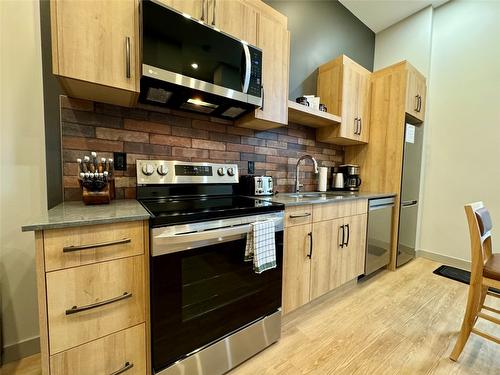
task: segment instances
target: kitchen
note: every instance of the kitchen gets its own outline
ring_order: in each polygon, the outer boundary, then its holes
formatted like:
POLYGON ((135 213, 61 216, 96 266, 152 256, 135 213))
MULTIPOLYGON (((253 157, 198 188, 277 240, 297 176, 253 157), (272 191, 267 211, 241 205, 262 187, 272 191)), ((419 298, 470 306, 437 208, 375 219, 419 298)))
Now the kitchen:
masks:
MULTIPOLYGON (((495 373, 499 366, 496 345, 472 334, 458 363, 448 359, 459 331, 466 300, 467 286, 431 273, 441 264, 470 270, 470 252, 462 205, 482 198, 496 216, 497 197, 489 185, 479 188, 465 177, 478 160, 495 172, 496 147, 489 147, 496 135, 482 139, 482 156, 456 145, 472 137, 465 124, 498 117, 497 92, 486 94, 483 74, 498 67, 497 4, 451 2, 410 10, 391 21, 359 8, 352 2, 165 1, 139 13, 132 2, 96 2, 97 6, 58 2, 8 3, 4 9, 37 16, 39 21, 24 29, 41 36, 32 49, 39 72, 20 66, 9 82, 3 69, 3 123, 20 124, 2 133, 3 175, 15 175, 16 189, 25 199, 16 199, 11 186, 2 184, 2 310, 4 358, 24 359, 4 364, 22 370, 22 361, 33 361, 34 373, 88 373, 189 371, 192 362, 203 363, 205 373, 233 372, 292 373, 308 371, 319 373, 381 372, 379 365, 390 362, 391 373, 423 369, 431 360, 436 372, 457 369, 472 373, 495 373), (233 81, 241 82, 248 95, 228 97, 219 92, 193 96, 195 103, 175 98, 186 90, 170 90, 175 69, 186 62, 161 60, 166 32, 174 33, 187 25, 191 28, 176 35, 204 38, 205 50, 239 40, 236 64, 244 73, 252 61, 261 61, 262 71, 236 77, 224 61, 212 78, 234 93, 233 81), (469 56, 456 55, 463 49, 446 38, 457 19, 469 22, 479 31, 462 37, 467 43, 484 43, 493 55, 483 61, 466 99, 478 108, 459 115, 464 102, 451 78, 462 64, 470 64, 469 56), (239 245, 243 256, 248 230, 263 218, 272 223, 276 266, 259 274, 252 271, 252 261, 227 272, 231 259, 225 251, 239 245), (220 314, 212 317, 208 300, 206 326, 188 322, 204 318, 185 306, 188 300, 202 297, 195 287, 178 295, 179 286, 203 282, 204 263, 227 282, 206 287, 226 286, 242 298, 232 297, 220 314), (97 172, 100 182, 108 172, 111 182, 97 195, 84 174, 97 172), (433 344, 417 353, 414 361, 398 358, 424 338, 433 344), (112 37, 97 39, 105 26, 117 26, 120 41, 115 49, 112 37), (20 174, 11 174, 6 163, 15 155, 27 168, 20 174), (116 302, 81 312, 73 310, 117 298, 116 302), (93 13, 93 26, 73 20, 93 13), (212 115, 200 114, 199 109, 212 110, 214 102, 221 111, 212 115), (169 107, 161 105, 169 90, 175 93, 169 107), (154 29, 158 22, 176 26, 171 31, 154 29), (230 358, 220 354, 219 345, 234 349, 230 358), (444 65, 447 55, 456 57, 456 67, 444 65), (116 356, 102 355, 110 345, 117 347, 116 356), (238 57, 261 51, 262 55, 243 61, 238 57), (32 101, 29 111, 21 111, 20 101, 32 101), (420 307, 436 319, 425 322, 420 307), (388 346, 384 353, 374 350, 380 343, 388 346), (21 94, 30 87, 35 94, 27 98, 21 94), (161 304, 163 292, 173 304, 161 304), (100 199, 110 204, 84 205, 100 199), (366 318, 373 319, 372 330, 366 328, 366 318), (31 82, 18 74, 30 71, 31 82), (456 92, 453 103, 442 100, 456 92), (267 197, 259 189, 279 193, 267 197), (216 235, 230 228, 230 237, 216 235), (211 30, 202 35, 195 28, 211 30), (83 356, 101 360, 82 361, 83 356)), ((189 61, 190 77, 209 84, 200 59, 189 61)), ((231 59, 217 51, 198 57, 231 59)), ((6 68, 16 66, 4 55, 6 68)), ((206 91, 188 83, 190 90, 206 91)))

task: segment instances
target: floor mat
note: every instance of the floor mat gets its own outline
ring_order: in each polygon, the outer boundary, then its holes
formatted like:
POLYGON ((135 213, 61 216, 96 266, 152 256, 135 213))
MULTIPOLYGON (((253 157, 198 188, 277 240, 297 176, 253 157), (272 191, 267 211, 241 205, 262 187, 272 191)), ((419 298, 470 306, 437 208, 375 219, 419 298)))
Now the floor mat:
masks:
MULTIPOLYGON (((435 274, 464 283, 465 284, 470 284, 470 272, 450 266, 442 265, 432 272, 435 274)), ((497 294, 500 294, 500 290, 493 288, 489 288, 490 291, 497 294)))

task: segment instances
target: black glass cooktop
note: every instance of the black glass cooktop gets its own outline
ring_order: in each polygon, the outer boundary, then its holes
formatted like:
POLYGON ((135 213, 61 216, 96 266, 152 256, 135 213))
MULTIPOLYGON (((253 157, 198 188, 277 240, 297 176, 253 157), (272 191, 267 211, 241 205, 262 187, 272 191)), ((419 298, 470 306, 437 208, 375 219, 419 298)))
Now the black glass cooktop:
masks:
POLYGON ((272 202, 236 195, 224 196, 190 197, 168 198, 160 198, 144 199, 140 201, 146 209, 152 214, 151 225, 155 227, 176 224, 182 224, 210 220, 226 218, 270 212, 284 210, 284 205, 272 202))

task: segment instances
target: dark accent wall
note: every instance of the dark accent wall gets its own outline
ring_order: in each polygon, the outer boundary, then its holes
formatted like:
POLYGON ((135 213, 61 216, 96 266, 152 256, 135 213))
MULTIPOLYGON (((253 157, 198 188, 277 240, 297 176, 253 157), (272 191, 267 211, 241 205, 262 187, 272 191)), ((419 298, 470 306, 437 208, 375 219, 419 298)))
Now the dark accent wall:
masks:
POLYGON ((47 200, 49 209, 54 206, 63 201, 62 174, 61 142, 60 125, 60 111, 59 96, 63 93, 57 79, 52 73, 51 38, 50 13, 50 2, 46 0, 40 0, 40 17, 42 56, 43 82, 44 110, 45 133, 47 186, 47 200))
POLYGON ((345 54, 371 71, 373 70, 375 34, 338 1, 334 0, 283 1, 279 0, 265 0, 266 3, 288 17, 288 28, 291 35, 289 97, 293 99, 304 94, 316 94, 317 70, 318 66, 340 55, 345 54))

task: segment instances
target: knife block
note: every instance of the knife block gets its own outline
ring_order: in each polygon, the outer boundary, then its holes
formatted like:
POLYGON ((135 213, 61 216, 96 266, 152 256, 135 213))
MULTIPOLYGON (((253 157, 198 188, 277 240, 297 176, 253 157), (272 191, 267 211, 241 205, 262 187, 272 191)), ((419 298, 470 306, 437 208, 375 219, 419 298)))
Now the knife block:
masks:
POLYGON ((111 179, 103 188, 97 191, 90 189, 83 185, 81 180, 79 180, 82 191, 82 199, 85 205, 89 205, 108 204, 110 203, 112 199, 115 199, 115 186, 114 179, 111 179))

